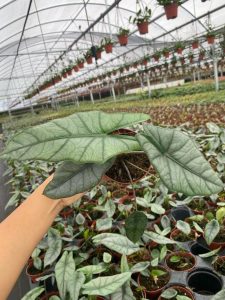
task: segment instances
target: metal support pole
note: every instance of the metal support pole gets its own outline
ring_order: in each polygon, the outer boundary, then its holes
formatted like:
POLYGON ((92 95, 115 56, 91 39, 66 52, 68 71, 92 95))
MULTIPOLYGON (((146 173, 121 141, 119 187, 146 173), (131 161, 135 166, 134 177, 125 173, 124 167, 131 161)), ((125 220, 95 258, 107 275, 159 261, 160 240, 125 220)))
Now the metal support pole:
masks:
POLYGON ((114 84, 112 84, 111 89, 114 101, 116 101, 116 96, 114 86, 114 84))
POLYGON ((90 91, 90 96, 92 104, 94 104, 94 99, 93 94, 91 88, 90 91))
POLYGON ((147 80, 148 92, 148 94, 151 99, 151 87, 149 78, 149 74, 147 74, 146 78, 147 76, 147 80))

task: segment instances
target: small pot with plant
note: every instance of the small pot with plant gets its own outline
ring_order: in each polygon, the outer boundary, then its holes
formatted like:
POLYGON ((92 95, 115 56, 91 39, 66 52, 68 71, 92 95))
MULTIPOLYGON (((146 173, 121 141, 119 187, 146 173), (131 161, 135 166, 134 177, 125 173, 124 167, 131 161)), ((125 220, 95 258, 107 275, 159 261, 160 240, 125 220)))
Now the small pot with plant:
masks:
POLYGON ((199 48, 199 40, 198 39, 194 39, 192 42, 192 49, 194 50, 199 48))
POLYGON ((166 264, 168 268, 174 271, 188 271, 190 272, 196 265, 196 260, 194 256, 191 253, 182 251, 177 251, 179 252, 174 252, 167 255, 165 259, 166 264))
POLYGON ((26 274, 30 279, 32 283, 38 282, 37 281, 37 279, 48 274, 50 272, 50 268, 48 267, 44 267, 44 255, 40 256, 32 254, 32 260, 30 260, 27 266, 26 270, 26 274))
POLYGON ((79 68, 77 64, 75 65, 74 65, 73 69, 75 72, 79 72, 79 68))
POLYGON ((130 16, 129 21, 132 23, 137 25, 139 32, 142 35, 148 33, 148 27, 152 12, 150 8, 146 6, 144 9, 139 9, 135 17, 130 16))
POLYGON ((162 54, 163 54, 165 58, 169 58, 170 54, 170 52, 169 48, 166 48, 166 47, 162 50, 162 54))
POLYGON ((185 46, 183 42, 181 41, 179 41, 175 43, 174 49, 177 53, 181 55, 182 54, 184 49, 185 49, 185 46))
POLYGON ((120 46, 126 46, 128 43, 128 37, 130 30, 128 29, 122 28, 122 26, 119 30, 118 37, 118 41, 119 39, 120 46))
POLYGON ((195 231, 192 229, 188 223, 181 220, 178 220, 176 224, 176 228, 172 231, 170 237, 171 239, 176 241, 180 243, 184 243, 189 242, 195 240, 197 236, 196 235, 195 231))
POLYGON ((204 59, 206 51, 203 49, 201 49, 199 53, 199 59, 200 61, 204 59))
POLYGON ((206 226, 204 232, 204 237, 206 241, 206 242, 211 250, 214 250, 219 248, 224 249, 225 247, 225 207, 220 207, 216 212, 216 219, 212 219, 206 226))
POLYGON ((158 4, 164 7, 165 12, 167 19, 168 20, 177 18, 178 12, 178 7, 181 3, 181 1, 179 0, 157 0, 158 4))
POLYGON ((191 64, 192 62, 193 64, 194 55, 191 51, 190 53, 189 51, 188 58, 191 64))
POLYGON ((93 59, 91 50, 88 50, 84 56, 86 60, 87 64, 89 64, 89 65, 93 63, 93 59))
POLYGON ((162 266, 157 266, 155 267, 149 267, 144 271, 138 275, 138 282, 139 286, 144 287, 146 292, 147 296, 152 297, 158 297, 164 288, 168 283, 170 279, 170 274, 169 270, 162 266))
POLYGON ((78 58, 77 61, 77 65, 79 69, 83 69, 84 67, 84 59, 82 58, 78 58))
POLYGON ((193 294, 191 290, 188 288, 183 286, 177 285, 171 285, 169 288, 165 289, 158 299, 159 300, 168 300, 166 299, 175 300, 193 300, 195 299, 193 294))
POLYGON ((194 213, 199 215, 204 213, 205 210, 209 208, 209 207, 206 201, 202 198, 198 197, 194 197, 191 202, 190 202, 188 206, 190 207, 188 208, 191 208, 194 213))
POLYGON ((157 62, 158 62, 161 56, 161 51, 156 51, 153 55, 153 57, 156 63, 157 62))
POLYGON ((104 37, 104 38, 101 42, 102 45, 105 50, 105 51, 107 54, 112 53, 113 49, 113 47, 114 43, 112 39, 108 37, 104 37))
POLYGON ((101 44, 100 46, 96 46, 96 59, 98 60, 102 58, 102 55, 103 47, 101 44))
POLYGON ((208 44, 212 45, 213 43, 214 45, 216 34, 216 33, 211 25, 208 25, 208 28, 207 32, 206 37, 208 44))

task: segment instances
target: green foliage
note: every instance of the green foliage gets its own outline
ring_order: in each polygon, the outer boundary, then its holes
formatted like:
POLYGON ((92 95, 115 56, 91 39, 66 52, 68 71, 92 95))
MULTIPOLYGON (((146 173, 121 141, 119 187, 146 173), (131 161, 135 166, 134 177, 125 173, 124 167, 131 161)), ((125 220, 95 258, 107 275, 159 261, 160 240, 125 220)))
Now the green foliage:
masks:
POLYGON ((205 239, 208 245, 210 245, 218 234, 220 230, 220 226, 217 220, 214 219, 212 220, 206 225, 204 233, 205 239))
POLYGON ((130 22, 134 24, 140 24, 144 22, 149 22, 150 18, 151 18, 152 12, 150 8, 146 6, 144 9, 139 9, 137 12, 135 17, 130 16, 129 21, 130 22))
POLYGON ((139 241, 143 234, 147 225, 148 221, 146 216, 143 212, 137 211, 133 213, 126 219, 125 224, 125 228, 127 237, 133 242, 135 243, 139 241))

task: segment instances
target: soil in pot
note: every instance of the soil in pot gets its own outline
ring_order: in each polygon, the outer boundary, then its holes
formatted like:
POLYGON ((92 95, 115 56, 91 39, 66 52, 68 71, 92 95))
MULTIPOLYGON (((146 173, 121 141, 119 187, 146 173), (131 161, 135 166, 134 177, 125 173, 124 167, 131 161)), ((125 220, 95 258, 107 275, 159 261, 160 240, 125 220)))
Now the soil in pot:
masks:
POLYGON ((140 179, 144 176, 145 176, 149 169, 150 165, 150 163, 146 154, 142 153, 137 153, 139 154, 127 154, 119 155, 116 159, 113 165, 108 171, 106 174, 109 178, 115 181, 119 182, 123 184, 128 184, 130 183, 129 173, 130 173, 131 178, 133 182, 134 182, 140 179), (128 174, 127 168, 129 172, 128 174))
POLYGON ((149 250, 148 250, 145 248, 141 249, 140 251, 136 252, 135 253, 128 256, 127 257, 128 262, 132 264, 134 264, 138 263, 142 261, 150 261, 151 256, 149 250))
POLYGON ((133 292, 133 294, 136 300, 142 300, 143 298, 147 298, 146 297, 145 291, 140 287, 136 287, 138 288, 132 288, 133 292))
POLYGON ((215 270, 216 271, 222 275, 225 276, 225 256, 220 256, 222 257, 217 257, 213 264, 213 266, 215 270))
POLYGON ((185 234, 177 229, 174 229, 172 232, 170 238, 178 242, 186 242, 191 241, 196 239, 195 231, 193 230, 190 231, 192 232, 188 235, 185 234))
POLYGON ((175 252, 168 255, 167 254, 166 261, 166 265, 171 269, 175 271, 190 271, 196 264, 196 260, 194 256, 191 253, 185 252, 178 251, 180 252, 175 252))
POLYGON ((165 268, 161 266, 157 266, 159 267, 152 267, 148 268, 149 273, 152 274, 156 274, 154 275, 155 276, 151 275, 148 277, 142 276, 144 275, 139 274, 138 281, 139 285, 143 287, 145 287, 147 295, 154 296, 152 297, 157 296, 170 280, 170 275, 169 271, 165 268))
POLYGON ((208 209, 208 206, 206 201, 202 199, 198 198, 197 198, 195 199, 194 199, 190 202, 188 206, 195 212, 199 214, 203 212, 206 209, 208 209))

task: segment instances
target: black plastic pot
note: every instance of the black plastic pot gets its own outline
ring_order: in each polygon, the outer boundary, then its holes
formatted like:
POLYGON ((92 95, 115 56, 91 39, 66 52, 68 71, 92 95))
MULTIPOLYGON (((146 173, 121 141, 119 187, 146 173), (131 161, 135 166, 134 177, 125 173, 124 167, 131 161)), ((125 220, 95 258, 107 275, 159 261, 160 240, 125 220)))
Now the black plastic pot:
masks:
POLYGON ((174 220, 176 221, 180 220, 184 221, 184 220, 192 215, 191 211, 188 207, 182 206, 183 207, 174 208, 171 210, 171 214, 174 220))
POLYGON ((188 275, 187 280, 188 287, 192 289, 196 294, 199 294, 205 296, 209 296, 214 295, 220 291, 223 287, 223 281, 221 277, 209 269, 205 268, 200 268, 193 271, 188 275))
POLYGON ((195 243, 191 246, 190 250, 192 254, 197 256, 201 254, 204 254, 209 252, 209 249, 203 246, 197 242, 195 243))

